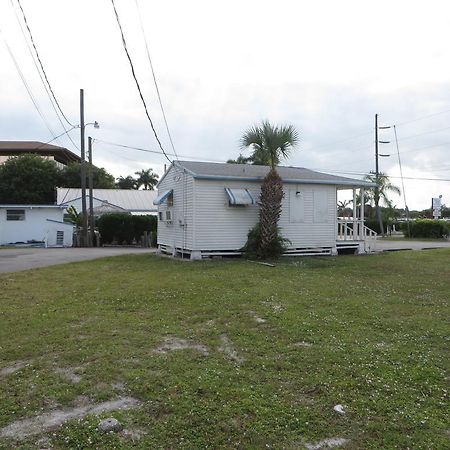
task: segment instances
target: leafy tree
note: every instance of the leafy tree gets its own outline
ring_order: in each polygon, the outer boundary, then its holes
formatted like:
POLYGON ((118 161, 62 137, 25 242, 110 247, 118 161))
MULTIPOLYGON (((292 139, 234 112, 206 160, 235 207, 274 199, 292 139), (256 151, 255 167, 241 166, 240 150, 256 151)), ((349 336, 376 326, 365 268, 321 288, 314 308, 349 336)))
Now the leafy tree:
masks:
POLYGON ((151 169, 143 170, 134 173, 139 176, 138 177, 136 181, 137 185, 139 189, 142 185, 144 189, 145 190, 153 190, 156 185, 158 182, 158 175, 150 168, 151 169))
POLYGON ((120 189, 124 189, 133 190, 138 189, 137 182, 137 180, 131 176, 127 176, 127 177, 120 176, 120 177, 116 179, 116 187, 120 189))
POLYGON ((247 164, 252 163, 252 161, 251 157, 246 157, 241 154, 240 154, 236 160, 230 159, 226 162, 229 164, 247 164))
MULTIPOLYGON (((75 188, 81 188, 81 164, 74 162, 71 163, 61 170, 61 176, 60 187, 75 188)), ((115 181, 114 176, 109 173, 103 168, 99 168, 93 165, 92 164, 93 178, 93 187, 99 189, 115 189, 115 181)), ((89 169, 89 163, 86 163, 86 177, 88 177, 89 169)))
POLYGON ((56 201, 55 194, 55 187, 58 183, 60 176, 59 171, 54 161, 45 159, 37 155, 29 154, 25 154, 8 160, 2 165, 0 165, 0 203, 9 204, 52 204, 56 201))
POLYGON ((290 151, 299 141, 298 133, 293 126, 275 126, 264 120, 260 125, 256 125, 247 130, 241 138, 241 148, 251 147, 253 151, 251 157, 254 164, 262 164, 270 166, 270 170, 265 177, 261 186, 259 220, 258 224, 249 234, 249 245, 251 236, 256 246, 255 253, 261 259, 278 256, 282 253, 286 240, 280 236, 278 222, 281 214, 282 200, 284 196, 282 180, 276 169, 281 159, 288 157, 290 151))

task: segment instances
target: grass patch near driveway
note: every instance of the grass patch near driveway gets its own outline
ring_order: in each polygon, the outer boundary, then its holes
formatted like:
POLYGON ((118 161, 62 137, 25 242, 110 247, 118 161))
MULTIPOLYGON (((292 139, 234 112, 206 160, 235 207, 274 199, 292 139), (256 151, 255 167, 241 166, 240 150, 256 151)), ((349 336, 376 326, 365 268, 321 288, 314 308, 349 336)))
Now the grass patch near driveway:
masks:
POLYGON ((199 448, 287 449, 320 448, 321 442, 333 442, 345 449, 442 449, 450 446, 448 404, 450 261, 450 250, 434 250, 427 252, 404 252, 365 257, 283 259, 272 268, 243 260, 184 262, 148 255, 123 256, 0 275, 0 448, 142 448, 199 448), (61 424, 41 425, 41 431, 27 434, 25 418, 33 420, 56 411, 85 411, 61 424), (126 429, 119 433, 104 434, 95 429, 100 419, 114 416, 126 429), (131 407, 101 412, 99 407, 124 398, 131 407), (11 436, 12 424, 25 425, 25 430, 11 436), (332 409, 342 404, 343 414, 332 409))

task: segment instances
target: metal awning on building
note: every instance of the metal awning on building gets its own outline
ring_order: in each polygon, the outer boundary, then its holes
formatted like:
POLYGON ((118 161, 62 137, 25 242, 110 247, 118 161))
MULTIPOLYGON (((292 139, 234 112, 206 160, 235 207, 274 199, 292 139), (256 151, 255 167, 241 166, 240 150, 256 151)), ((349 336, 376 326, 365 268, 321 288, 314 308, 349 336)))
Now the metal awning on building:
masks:
POLYGON ((171 189, 169 190, 164 192, 156 198, 153 202, 154 205, 159 205, 165 202, 172 193, 173 195, 173 189, 171 189))
POLYGON ((237 189, 225 188, 225 191, 228 197, 230 205, 253 205, 257 203, 253 196, 248 189, 237 189))

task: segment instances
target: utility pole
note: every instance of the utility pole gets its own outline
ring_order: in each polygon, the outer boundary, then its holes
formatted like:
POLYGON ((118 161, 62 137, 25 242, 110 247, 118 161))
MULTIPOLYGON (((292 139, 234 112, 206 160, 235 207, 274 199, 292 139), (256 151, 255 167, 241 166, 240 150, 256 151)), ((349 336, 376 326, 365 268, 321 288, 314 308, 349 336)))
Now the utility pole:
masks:
POLYGON ((89 164, 88 178, 89 182, 89 214, 90 236, 90 246, 95 247, 95 221, 93 209, 93 180, 92 145, 92 139, 89 135, 88 140, 89 164))
POLYGON ((378 114, 375 114, 375 165, 376 183, 374 199, 375 199, 376 215, 378 220, 381 233, 384 237, 384 229, 381 215, 381 211, 379 205, 379 188, 378 184, 379 180, 379 155, 378 146, 379 142, 378 135, 378 114))
POLYGON ((85 149, 85 134, 84 111, 84 90, 80 88, 80 117, 81 151, 81 179, 82 201, 82 233, 81 246, 84 247, 88 245, 87 239, 88 223, 88 219, 86 203, 86 172, 85 149))

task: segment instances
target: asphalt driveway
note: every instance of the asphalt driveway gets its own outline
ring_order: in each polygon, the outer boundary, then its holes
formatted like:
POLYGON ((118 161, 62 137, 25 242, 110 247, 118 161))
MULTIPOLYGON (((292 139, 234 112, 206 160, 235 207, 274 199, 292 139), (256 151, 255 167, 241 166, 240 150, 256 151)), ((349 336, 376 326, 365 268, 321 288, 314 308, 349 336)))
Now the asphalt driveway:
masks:
POLYGON ((411 250, 423 250, 441 248, 450 248, 450 241, 437 241, 401 240, 403 239, 395 240, 388 240, 378 239, 376 243, 376 251, 388 251, 411 250))
POLYGON ((153 248, 134 248, 103 247, 99 248, 28 248, 0 249, 0 273, 15 272, 35 268, 80 261, 96 259, 104 257, 132 254, 154 253, 157 250, 153 248))

